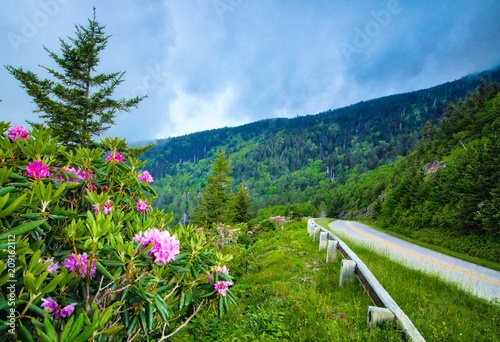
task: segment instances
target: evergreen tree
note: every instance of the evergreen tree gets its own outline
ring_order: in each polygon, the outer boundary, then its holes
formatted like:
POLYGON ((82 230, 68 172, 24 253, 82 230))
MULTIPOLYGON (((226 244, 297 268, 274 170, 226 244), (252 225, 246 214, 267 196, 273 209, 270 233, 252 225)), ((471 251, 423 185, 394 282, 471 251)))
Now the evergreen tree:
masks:
POLYGON ((252 216, 251 209, 251 198, 249 193, 243 182, 239 186, 237 192, 235 196, 234 207, 234 214, 233 221, 237 223, 244 222, 248 222, 252 216))
POLYGON ((195 224, 209 228, 213 228, 215 223, 230 223, 232 220, 232 195, 230 192, 230 188, 233 178, 230 176, 232 169, 224 151, 220 151, 217 155, 216 159, 211 163, 211 173, 208 174, 208 181, 207 185, 202 191, 201 197, 196 207, 193 215, 195 224))
POLYGON ((70 148, 80 147, 95 147, 94 137, 100 135, 109 129, 114 123, 114 118, 117 111, 129 111, 131 107, 136 107, 144 97, 135 97, 131 99, 112 99, 115 87, 122 83, 125 72, 116 72, 108 74, 96 73, 96 68, 99 62, 99 53, 106 48, 108 39, 103 30, 106 26, 101 26, 96 20, 96 12, 94 7, 93 18, 88 20, 88 27, 76 25, 76 38, 69 38, 69 43, 60 38, 62 57, 44 47, 50 56, 62 70, 58 71, 41 65, 52 77, 52 79, 42 79, 32 72, 6 65, 7 70, 19 81, 21 85, 32 98, 37 108, 34 112, 38 114, 53 131, 54 136, 59 136, 59 140, 70 148))

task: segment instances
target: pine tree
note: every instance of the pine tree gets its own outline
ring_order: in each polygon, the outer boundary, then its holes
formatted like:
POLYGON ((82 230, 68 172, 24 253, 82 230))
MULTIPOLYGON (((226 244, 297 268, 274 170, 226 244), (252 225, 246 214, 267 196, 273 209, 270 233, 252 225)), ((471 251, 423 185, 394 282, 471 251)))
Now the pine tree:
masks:
POLYGON ((211 173, 208 174, 208 180, 207 185, 202 191, 201 197, 196 207, 193 215, 195 224, 208 228, 213 228, 216 223, 230 223, 232 220, 232 195, 230 191, 230 187, 233 180, 231 176, 232 169, 224 151, 220 151, 217 155, 216 159, 211 163, 211 173))
POLYGON ((239 186, 237 192, 235 196, 234 207, 234 214, 233 221, 237 223, 244 222, 248 222, 252 216, 251 209, 251 199, 248 190, 245 186, 243 182, 239 186))
POLYGON ((93 139, 107 131, 114 124, 115 112, 120 111, 130 111, 130 107, 136 107, 144 97, 135 97, 131 99, 111 99, 115 89, 123 80, 124 72, 116 72, 108 74, 95 72, 99 61, 99 53, 105 49, 109 36, 105 35, 104 31, 105 26, 101 26, 96 20, 96 11, 94 7, 93 19, 88 19, 88 26, 76 25, 76 38, 69 38, 70 43, 60 39, 62 55, 60 56, 44 47, 50 56, 62 70, 58 71, 41 65, 52 77, 52 79, 42 79, 32 72, 6 65, 7 70, 19 81, 21 85, 32 98, 37 108, 34 112, 38 114, 53 131, 54 135, 59 137, 59 141, 71 148, 79 146, 86 147, 93 147, 97 145, 93 139))

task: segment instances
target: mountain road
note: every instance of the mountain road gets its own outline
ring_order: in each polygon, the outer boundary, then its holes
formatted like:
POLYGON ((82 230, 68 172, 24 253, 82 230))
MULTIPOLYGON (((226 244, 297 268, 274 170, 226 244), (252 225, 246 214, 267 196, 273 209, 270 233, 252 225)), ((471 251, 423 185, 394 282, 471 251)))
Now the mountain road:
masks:
POLYGON ((374 229, 366 225, 352 221, 337 220, 330 223, 329 227, 333 233, 339 233, 371 249, 386 255, 393 260, 400 262, 410 268, 424 271, 428 273, 439 275, 444 280, 458 284, 463 289, 489 301, 494 300, 500 300, 500 272, 446 255, 402 240, 374 229))

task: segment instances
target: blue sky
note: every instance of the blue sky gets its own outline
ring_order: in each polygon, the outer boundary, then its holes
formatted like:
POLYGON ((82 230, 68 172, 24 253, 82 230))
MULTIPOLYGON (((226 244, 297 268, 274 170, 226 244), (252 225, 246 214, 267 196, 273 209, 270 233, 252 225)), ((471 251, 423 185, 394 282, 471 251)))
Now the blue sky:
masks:
MULTIPOLYGON (((43 48, 59 53, 59 38, 74 37, 74 24, 86 24, 96 5, 98 22, 106 26, 105 33, 112 35, 100 57, 99 72, 126 71, 125 82, 116 89, 116 98, 147 94, 147 99, 129 113, 117 113, 116 123, 106 135, 125 137, 130 142, 171 137, 214 128, 239 125, 267 118, 313 114, 381 96, 420 89, 456 79, 468 74, 500 65, 500 1, 413 1, 405 0, 355 1, 323 0, 314 1, 230 0, 139 1, 125 0, 93 1, 85 0, 0 0, 0 64, 20 67, 45 76, 39 65, 56 67, 43 48)), ((3 66, 0 73, 0 120, 23 125, 25 120, 38 121, 30 98, 3 66)))

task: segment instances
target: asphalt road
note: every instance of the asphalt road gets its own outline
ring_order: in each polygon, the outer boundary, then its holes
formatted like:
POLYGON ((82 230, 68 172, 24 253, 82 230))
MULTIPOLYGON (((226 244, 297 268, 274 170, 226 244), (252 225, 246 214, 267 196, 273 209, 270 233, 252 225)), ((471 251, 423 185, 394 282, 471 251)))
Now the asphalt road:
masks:
POLYGON ((358 242, 363 245, 387 255, 392 259, 400 262, 411 268, 425 271, 433 274, 437 274, 445 280, 456 283, 461 287, 479 297, 489 301, 495 299, 500 301, 500 272, 446 255, 408 242, 376 230, 366 225, 357 222, 337 220, 330 223, 329 226, 333 233, 341 233, 358 242))

